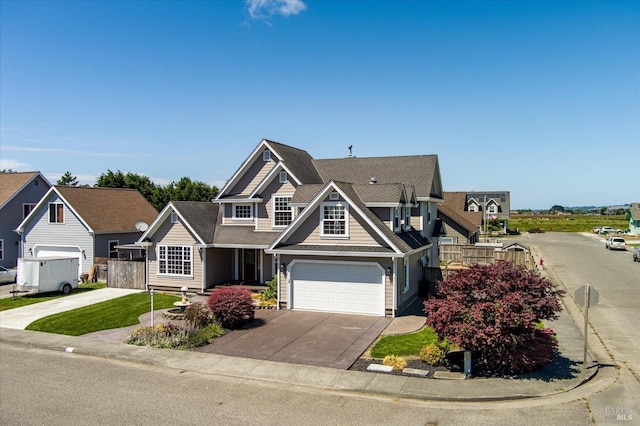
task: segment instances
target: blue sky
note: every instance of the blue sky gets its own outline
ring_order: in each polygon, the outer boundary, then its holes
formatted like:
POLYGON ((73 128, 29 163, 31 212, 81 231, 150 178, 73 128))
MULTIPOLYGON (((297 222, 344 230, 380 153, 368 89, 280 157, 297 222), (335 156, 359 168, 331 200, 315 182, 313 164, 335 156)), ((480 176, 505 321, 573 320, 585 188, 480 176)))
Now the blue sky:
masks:
POLYGON ((67 170, 89 185, 108 169, 147 175, 162 185, 185 176, 221 187, 263 137, 307 150, 315 158, 343 157, 351 144, 355 156, 438 154, 445 191, 511 190, 512 208, 620 204, 640 201, 637 173, 640 162, 640 1, 350 1, 308 0, 202 1, 60 1, 0 0, 0 169, 40 170, 53 182, 67 170))

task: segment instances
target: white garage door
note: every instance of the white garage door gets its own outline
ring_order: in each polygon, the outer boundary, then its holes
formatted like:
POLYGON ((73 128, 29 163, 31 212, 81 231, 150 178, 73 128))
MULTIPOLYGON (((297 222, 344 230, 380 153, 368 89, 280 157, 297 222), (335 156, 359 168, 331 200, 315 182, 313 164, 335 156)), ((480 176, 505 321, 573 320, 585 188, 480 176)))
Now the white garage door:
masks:
POLYGON ((41 246, 35 245, 33 251, 33 255, 36 257, 75 257, 79 259, 79 270, 78 275, 82 274, 82 253, 80 247, 71 247, 49 246, 41 246))
POLYGON ((292 298, 292 309, 327 311, 347 313, 379 315, 383 316, 385 312, 384 302, 385 298, 384 289, 384 269, 376 263, 350 262, 329 262, 315 263, 294 261, 291 265, 290 273, 292 298))

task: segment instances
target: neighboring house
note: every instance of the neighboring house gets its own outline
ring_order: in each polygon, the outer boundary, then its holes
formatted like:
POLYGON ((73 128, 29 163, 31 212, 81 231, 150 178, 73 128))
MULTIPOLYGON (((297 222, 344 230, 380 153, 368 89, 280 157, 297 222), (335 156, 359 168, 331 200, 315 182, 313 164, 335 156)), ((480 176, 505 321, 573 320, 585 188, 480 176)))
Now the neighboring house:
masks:
POLYGON ((483 218, 482 212, 476 211, 467 211, 468 200, 466 192, 444 192, 444 203, 438 206, 438 228, 434 234, 438 234, 440 243, 461 244, 474 244, 479 241, 479 236, 483 218))
POLYGON ((482 212, 483 226, 484 228, 484 222, 497 221, 501 233, 506 233, 508 228, 508 221, 510 217, 510 191, 493 191, 489 192, 466 192, 466 202, 465 211, 472 212, 482 212))
POLYGON ((427 268, 440 266, 436 249, 430 241, 436 222, 437 204, 442 202, 442 187, 437 155, 364 158, 349 157, 337 159, 315 160, 306 151, 263 139, 225 185, 212 203, 169 203, 138 241, 148 246, 149 287, 206 289, 225 282, 263 283, 277 275, 279 306, 287 308, 380 315, 394 315, 418 296, 418 282, 427 277, 427 268))
POLYGON ((627 219, 629 222, 629 231, 631 235, 640 235, 640 203, 631 203, 630 209, 627 214, 627 219))
POLYGON ((32 211, 20 224, 16 230, 21 236, 24 257, 70 256, 80 259, 79 273, 87 273, 95 262, 95 257, 112 258, 118 256, 116 246, 135 242, 141 236, 140 223, 150 223, 158 216, 155 208, 135 189, 98 188, 82 186, 53 186, 41 199, 32 211))
POLYGON ((15 267, 20 253, 20 237, 14 230, 32 210, 51 186, 47 179, 38 171, 31 172, 0 172, 0 265, 9 268, 15 267))

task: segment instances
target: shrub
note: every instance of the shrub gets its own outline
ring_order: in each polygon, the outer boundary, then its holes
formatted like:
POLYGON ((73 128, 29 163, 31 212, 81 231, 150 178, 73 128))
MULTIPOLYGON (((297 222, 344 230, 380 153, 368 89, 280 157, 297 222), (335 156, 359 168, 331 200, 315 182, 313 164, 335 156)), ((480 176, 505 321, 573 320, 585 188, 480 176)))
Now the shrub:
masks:
POLYGON ((214 322, 215 316, 211 310, 210 307, 202 303, 191 303, 185 310, 185 319, 189 324, 192 328, 201 329, 206 327, 214 322))
POLYGON ((223 335, 225 330, 218 323, 212 323, 190 335, 188 341, 190 347, 198 347, 206 345, 210 343, 214 339, 223 335))
POLYGON ((223 288, 212 293, 208 299, 208 304, 216 318, 224 328, 235 328, 253 319, 255 314, 255 310, 250 290, 238 288, 223 288))
POLYGON ((536 327, 541 320, 555 319, 561 310, 560 299, 565 292, 534 271, 528 271, 522 266, 515 266, 509 262, 499 262, 489 265, 476 265, 451 275, 439 285, 439 294, 425 302, 425 311, 428 315, 427 324, 434 328, 441 339, 445 338, 451 343, 473 352, 474 368, 479 368, 482 375, 509 375, 532 371, 550 362, 557 345, 553 331, 536 327))
POLYGON ((407 364, 406 360, 402 357, 395 355, 387 355, 383 360, 383 365, 390 366, 392 366, 394 370, 402 370, 406 368, 407 364))
POLYGON ((420 352, 420 358, 428 364, 435 366, 439 366, 444 364, 446 360, 446 351, 440 346, 436 344, 428 344, 423 347, 420 352))
POLYGON ((262 294, 262 300, 264 301, 268 301, 273 299, 277 299, 277 278, 275 275, 271 280, 266 282, 266 287, 263 293, 262 294))
POLYGON ((160 324, 153 327, 139 327, 132 332, 125 343, 141 346, 147 346, 156 348, 177 349, 184 349, 187 345, 189 334, 188 330, 172 324, 160 324))

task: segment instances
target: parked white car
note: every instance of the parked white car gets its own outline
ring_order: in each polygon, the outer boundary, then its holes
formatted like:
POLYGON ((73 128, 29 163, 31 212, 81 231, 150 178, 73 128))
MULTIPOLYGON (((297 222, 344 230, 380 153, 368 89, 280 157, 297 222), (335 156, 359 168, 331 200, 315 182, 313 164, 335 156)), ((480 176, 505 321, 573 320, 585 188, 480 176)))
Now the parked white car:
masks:
POLYGON ((0 266, 0 284, 10 283, 14 283, 16 282, 16 278, 17 270, 15 269, 9 269, 2 266, 0 266))
POLYGON ((626 242, 624 238, 618 237, 611 237, 605 242, 606 249, 613 250, 626 250, 626 242))

